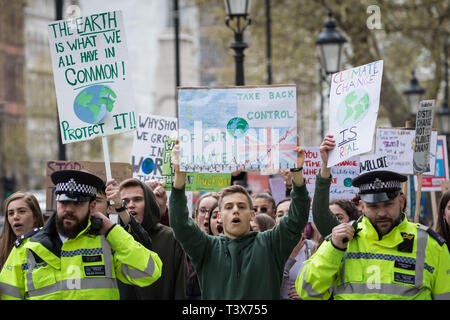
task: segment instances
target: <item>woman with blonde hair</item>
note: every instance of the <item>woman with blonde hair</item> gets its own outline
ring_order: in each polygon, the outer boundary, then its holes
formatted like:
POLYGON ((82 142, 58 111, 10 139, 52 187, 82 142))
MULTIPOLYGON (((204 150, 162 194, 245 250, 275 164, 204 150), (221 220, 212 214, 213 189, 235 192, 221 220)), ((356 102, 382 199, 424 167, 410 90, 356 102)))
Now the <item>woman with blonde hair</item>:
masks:
POLYGON ((0 239, 0 269, 2 268, 10 253, 17 238, 34 228, 42 227, 44 224, 43 216, 38 202, 35 196, 31 193, 19 191, 13 194, 5 200, 5 204, 4 206, 5 210, 4 215, 5 217, 3 229, 0 239))

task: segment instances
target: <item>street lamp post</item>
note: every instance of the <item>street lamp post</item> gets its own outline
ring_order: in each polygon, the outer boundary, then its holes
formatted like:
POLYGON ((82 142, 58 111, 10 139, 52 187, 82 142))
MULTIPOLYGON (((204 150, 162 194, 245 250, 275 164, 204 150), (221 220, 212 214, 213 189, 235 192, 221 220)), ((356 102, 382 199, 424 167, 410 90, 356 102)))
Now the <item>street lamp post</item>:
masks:
POLYGON ((266 40, 267 62, 267 83, 268 85, 272 84, 272 64, 271 59, 272 61, 271 46, 271 7, 270 0, 266 0, 265 2, 266 6, 266 40))
MULTIPOLYGON (((179 29, 179 4, 178 0, 174 0, 173 3, 173 20, 174 24, 175 48, 175 98, 177 95, 177 87, 179 87, 181 83, 180 80, 180 52, 179 29)), ((175 103, 175 113, 177 119, 178 117, 178 109, 175 103)))
POLYGON ((320 54, 322 68, 327 75, 334 73, 339 71, 343 45, 348 41, 336 30, 336 23, 333 17, 333 13, 330 9, 328 13, 328 18, 323 29, 316 40, 316 44, 319 45, 321 56, 320 54))
MULTIPOLYGON (((410 117, 413 118, 413 121, 406 121, 405 126, 407 128, 415 128, 415 118, 417 114, 419 107, 419 103, 424 95, 425 91, 419 84, 418 80, 415 75, 415 70, 412 70, 411 75, 410 84, 403 92, 407 100, 408 106, 410 113, 410 117)), ((415 202, 416 208, 414 216, 414 222, 419 222, 419 206, 421 195, 420 187, 416 192, 416 200, 415 202)), ((403 189, 403 193, 406 195, 408 191, 407 191, 411 182, 410 177, 408 177, 408 181, 404 184, 403 189)))
POLYGON ((419 84, 418 80, 415 75, 415 70, 412 70, 411 75, 410 83, 409 85, 403 92, 406 97, 408 105, 411 115, 416 115, 418 111, 419 106, 419 102, 421 101, 423 94, 424 96, 425 91, 419 84))
POLYGON ((232 43, 230 47, 235 51, 235 84, 238 86, 245 84, 244 71, 244 51, 247 47, 247 45, 243 40, 243 33, 247 26, 251 24, 251 19, 248 17, 251 4, 251 0, 225 0, 226 14, 227 12, 226 24, 234 33, 234 38, 235 42, 232 43), (235 28, 231 25, 231 21, 236 20, 235 28))
POLYGON ((320 128, 321 138, 324 138, 324 117, 323 113, 324 109, 323 84, 327 79, 327 75, 329 75, 339 71, 340 67, 343 45, 348 41, 339 32, 336 28, 336 23, 333 17, 333 13, 330 9, 328 12, 328 18, 323 29, 317 38, 316 43, 320 49, 320 58, 321 66, 319 70, 319 75, 320 105, 320 128))
MULTIPOLYGON (((247 26, 251 24, 251 19, 248 17, 251 4, 251 0, 224 0, 227 17, 225 21, 227 27, 231 29, 234 33, 234 38, 235 42, 232 43, 230 47, 235 51, 234 58, 235 56, 235 86, 241 86, 245 84, 244 71, 244 51, 247 47, 247 44, 243 40, 243 33, 247 26), (235 28, 230 23, 236 19, 235 28)), ((247 173, 244 170, 237 175, 232 175, 232 183, 239 184, 247 188, 247 173)))

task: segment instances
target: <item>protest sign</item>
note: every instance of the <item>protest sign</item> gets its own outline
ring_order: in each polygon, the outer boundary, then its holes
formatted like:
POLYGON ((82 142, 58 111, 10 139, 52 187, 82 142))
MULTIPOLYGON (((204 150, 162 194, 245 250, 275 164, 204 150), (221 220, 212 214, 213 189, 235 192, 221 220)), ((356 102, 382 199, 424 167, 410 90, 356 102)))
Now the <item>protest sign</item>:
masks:
POLYGON ((426 219, 430 215, 430 211, 428 207, 428 202, 427 193, 422 191, 414 190, 413 179, 408 179, 407 184, 408 182, 408 187, 409 191, 407 193, 407 207, 406 212, 409 220, 419 224, 420 219, 426 219))
POLYGON ((180 166, 182 171, 193 172, 229 172, 245 169, 292 168, 296 167, 297 154, 294 150, 297 145, 297 123, 296 90, 295 84, 282 86, 236 87, 214 88, 203 87, 189 88, 178 88, 179 139, 180 143, 180 166))
MULTIPOLYGON (((356 155, 332 167, 331 170, 332 179, 330 189, 330 200, 337 199, 337 198, 352 199, 358 192, 358 188, 352 186, 352 180, 359 175, 360 156, 356 155)), ((311 199, 313 199, 315 187, 316 175, 318 174, 322 164, 319 147, 305 147, 306 151, 306 155, 302 171, 306 186, 311 199)))
MULTIPOLYGON (((133 177, 142 181, 153 180, 157 180, 162 181, 163 172, 163 161, 164 143, 167 138, 176 138, 178 126, 176 118, 151 115, 140 113, 137 114, 137 128, 135 132, 134 137, 131 155, 131 162, 133 170, 133 177)), ((173 139, 173 144, 176 139, 173 139)))
MULTIPOLYGON (((186 180, 185 191, 215 191, 217 192, 226 187, 231 185, 231 173, 208 173, 186 172, 186 180)), ((173 179, 174 170, 171 163, 171 153, 175 144, 176 138, 165 138, 163 147, 162 170, 162 179, 165 183, 165 190, 171 190, 171 186, 173 179)))
POLYGON ((172 165, 171 158, 172 151, 175 145, 176 139, 172 138, 166 138, 164 142, 163 149, 162 167, 162 171, 163 181, 165 182, 167 191, 170 187, 173 181, 174 169, 172 165))
POLYGON ((421 174, 429 170, 430 162, 430 149, 431 137, 433 118, 434 100, 428 100, 424 101, 421 101, 419 107, 416 117, 416 123, 414 151, 413 158, 413 166, 414 174, 421 174))
MULTIPOLYGON (((391 171, 397 172, 401 174, 410 175, 414 175, 413 164, 414 145, 415 131, 410 129, 388 128, 377 128, 376 133, 376 137, 375 154, 379 156, 387 156, 387 164, 391 171)), ((426 175, 434 175, 437 139, 437 131, 433 130, 431 134, 430 163, 430 169, 422 174, 426 175)))
POLYGON ((269 177, 268 175, 264 175, 248 173, 247 176, 247 181, 248 187, 254 194, 259 193, 266 192, 271 189, 270 188, 269 181, 269 177))
POLYGON ((414 220, 415 224, 419 222, 420 210, 419 204, 421 195, 423 176, 423 171, 429 171, 430 156, 429 154, 433 117, 434 100, 428 100, 426 101, 420 101, 419 108, 416 117, 416 125, 414 145, 413 164, 413 171, 417 179, 416 198, 416 204, 414 220))
POLYGON ((191 172, 187 174, 187 180, 190 180, 189 177, 193 176, 191 185, 187 190, 194 191, 213 191, 217 192, 222 190, 222 189, 231 185, 231 174, 229 173, 219 174, 221 173, 203 173, 191 172))
POLYGON ((355 155, 368 152, 372 149, 373 135, 377 118, 378 111, 383 68, 383 60, 379 60, 368 64, 336 73, 332 75, 330 93, 329 132, 334 135, 336 142, 336 147, 329 152, 328 168, 338 163, 355 155))
POLYGON ((122 12, 118 11, 110 11, 72 19, 52 22, 48 26, 49 39, 61 132, 62 144, 92 139, 102 136, 130 131, 135 129, 135 122, 133 88, 128 68, 127 59, 128 54, 122 12))
MULTIPOLYGON (((422 191, 441 191, 441 183, 444 181, 449 180, 449 168, 446 144, 446 136, 444 135, 437 136, 437 140, 435 168, 435 176, 424 176, 422 179, 422 191)), ((415 176, 415 188, 417 191, 417 179, 415 176)))
POLYGON ((269 178, 269 183, 270 189, 272 196, 274 199, 276 204, 277 204, 286 197, 286 186, 283 178, 281 177, 273 177, 269 178))
MULTIPOLYGON (((105 164, 102 162, 80 161, 67 161, 53 160, 51 161, 47 161, 46 174, 46 215, 50 215, 56 212, 56 202, 54 193, 55 191, 55 186, 51 180, 51 174, 56 171, 65 170, 71 170, 86 171, 99 177, 106 182, 106 173, 105 164)), ((113 163, 111 165, 112 176, 118 183, 132 177, 131 165, 127 163, 113 163)))
POLYGON ((360 158, 360 169, 359 173, 361 174, 373 171, 377 171, 384 170, 392 171, 387 161, 387 156, 383 155, 369 154, 367 155, 361 155, 360 158))

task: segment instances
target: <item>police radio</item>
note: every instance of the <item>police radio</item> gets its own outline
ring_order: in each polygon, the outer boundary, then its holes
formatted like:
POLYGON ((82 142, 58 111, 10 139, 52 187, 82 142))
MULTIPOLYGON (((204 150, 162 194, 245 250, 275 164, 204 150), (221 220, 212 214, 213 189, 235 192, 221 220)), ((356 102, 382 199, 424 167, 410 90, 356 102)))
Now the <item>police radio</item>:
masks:
POLYGON ((94 235, 98 235, 102 226, 102 221, 104 221, 100 218, 92 217, 90 218, 91 224, 91 225, 88 231, 89 234, 94 235))
MULTIPOLYGON (((358 224, 361 220, 363 216, 362 215, 356 220, 352 220, 347 223, 349 224, 350 226, 351 224, 355 231, 354 232, 354 236, 352 237, 356 237, 359 231, 361 231, 361 229, 358 229, 357 226, 358 224)), ((343 243, 347 243, 349 240, 346 236, 342 241, 343 243)))

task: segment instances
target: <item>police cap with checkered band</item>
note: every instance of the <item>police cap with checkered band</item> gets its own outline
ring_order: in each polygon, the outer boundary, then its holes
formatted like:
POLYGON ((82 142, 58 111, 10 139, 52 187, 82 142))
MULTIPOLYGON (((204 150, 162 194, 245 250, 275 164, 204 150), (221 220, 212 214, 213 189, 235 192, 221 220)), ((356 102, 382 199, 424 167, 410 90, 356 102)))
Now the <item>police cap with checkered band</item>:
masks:
POLYGON ((51 179, 55 186, 56 201, 69 201, 86 202, 94 200, 96 198, 97 190, 102 188, 104 184, 103 180, 92 174, 86 172, 74 170, 62 170, 60 171, 56 171, 51 174, 51 179))
POLYGON ((373 203, 389 201, 395 198, 401 192, 402 182, 406 182, 407 177, 392 171, 386 171, 381 170, 377 171, 373 171, 364 173, 352 180, 352 185, 359 188, 359 193, 361 200, 367 203, 373 203))

